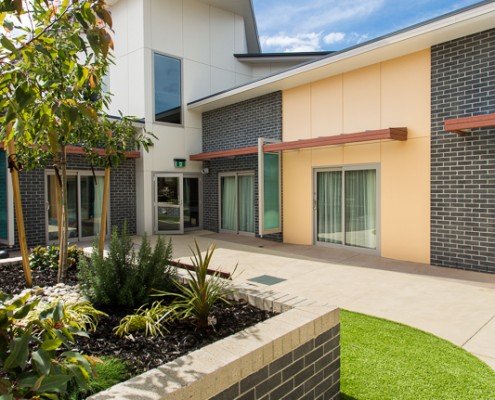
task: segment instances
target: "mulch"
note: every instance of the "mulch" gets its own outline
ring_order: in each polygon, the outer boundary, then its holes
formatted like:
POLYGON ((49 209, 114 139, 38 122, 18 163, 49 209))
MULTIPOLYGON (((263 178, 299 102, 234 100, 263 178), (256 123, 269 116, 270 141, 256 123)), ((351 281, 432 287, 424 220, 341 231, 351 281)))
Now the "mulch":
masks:
MULTIPOLYGON (((15 264, 13 265, 0 265, 0 290, 9 294, 17 294, 27 287, 24 276, 23 269, 21 264, 15 264)), ((49 286, 53 286, 57 284, 57 269, 49 268, 41 268, 31 271, 33 283, 33 287, 36 286, 42 287, 49 286)), ((65 283, 68 285, 77 285, 77 272, 76 268, 70 268, 67 272, 67 279, 65 283)))
MULTIPOLYGON (((121 338, 114 334, 114 329, 129 311, 109 309, 104 310, 109 317, 102 317, 95 332, 90 333, 90 339, 79 337, 73 350, 86 354, 99 357, 104 356, 113 356, 127 361, 131 377, 173 360, 186 354, 272 317, 273 313, 261 310, 241 301, 228 304, 221 303, 215 306, 213 313, 215 325, 205 330, 199 330, 189 321, 175 322, 164 336, 146 337, 140 333, 134 333, 129 336, 121 338)), ((21 292, 25 287, 22 266, 14 266, 0 266, 0 290, 7 293, 15 294, 21 292)), ((57 271, 53 269, 32 270, 33 286, 50 286, 56 284, 57 271)), ((66 285, 77 285, 77 273, 76 269, 69 269, 66 285)))
POLYGON ((215 307, 213 314, 217 322, 214 327, 210 327, 206 330, 197 330, 193 324, 188 321, 176 322, 168 328, 169 332, 163 336, 147 337, 139 333, 134 333, 127 337, 120 338, 112 332, 126 314, 123 311, 111 314, 109 310, 104 310, 110 315, 101 319, 95 332, 90 333, 90 339, 82 338, 78 340, 78 345, 75 350, 85 354, 90 354, 94 356, 114 356, 127 361, 131 375, 134 376, 173 360, 195 350, 270 318, 274 314, 256 308, 244 302, 234 302, 229 305, 220 304, 215 307))

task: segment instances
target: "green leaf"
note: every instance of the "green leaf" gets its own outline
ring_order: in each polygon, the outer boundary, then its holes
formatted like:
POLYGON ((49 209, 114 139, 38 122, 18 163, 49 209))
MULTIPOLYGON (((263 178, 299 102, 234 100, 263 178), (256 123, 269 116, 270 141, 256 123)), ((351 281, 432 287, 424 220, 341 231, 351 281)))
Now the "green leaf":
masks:
POLYGON ((72 364, 68 366, 69 372, 72 374, 76 381, 79 388, 85 389, 87 388, 89 384, 89 380, 90 376, 86 370, 77 365, 72 364))
POLYGON ((64 315, 64 307, 63 302, 59 301, 56 305, 53 312, 53 318, 54 322, 59 322, 63 319, 64 315))
POLYGON ((0 395, 0 400, 12 400, 14 399, 13 394, 3 394, 5 395, 0 395))
POLYGON ((41 344, 41 348, 46 351, 51 351, 56 350, 61 346, 63 342, 61 339, 57 338, 53 339, 50 339, 46 340, 41 344))
POLYGON ((28 330, 24 332, 20 338, 19 337, 14 339, 14 345, 12 350, 10 354, 4 362, 3 369, 7 371, 13 368, 18 367, 24 370, 28 357, 29 353, 29 349, 28 345, 31 338, 31 332, 28 328, 28 330))
POLYGON ((17 50, 15 46, 6 36, 2 35, 1 39, 0 37, 0 42, 5 48, 11 52, 16 52, 17 50))
MULTIPOLYGON (((16 311, 13 316, 14 316, 15 319, 21 319, 25 318, 28 314, 34 307, 32 303, 31 304, 27 304, 23 306, 20 310, 16 311)), ((1 327, 1 322, 0 325, 1 327)))
POLYGON ((41 375, 45 375, 49 374, 51 367, 51 359, 49 355, 46 350, 40 349, 37 351, 32 353, 32 361, 33 365, 36 369, 41 375))
POLYGON ((71 379, 71 375, 57 375, 51 376, 51 375, 44 378, 36 392, 40 393, 49 392, 61 393, 65 393, 67 389, 67 383, 71 379))

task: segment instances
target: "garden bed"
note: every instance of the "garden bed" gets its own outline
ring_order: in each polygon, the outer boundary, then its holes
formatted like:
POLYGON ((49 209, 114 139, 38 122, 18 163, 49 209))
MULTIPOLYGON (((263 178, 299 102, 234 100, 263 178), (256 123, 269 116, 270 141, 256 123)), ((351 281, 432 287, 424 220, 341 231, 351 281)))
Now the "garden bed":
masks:
MULTIPOLYGON (((132 311, 128 310, 102 309, 109 315, 101 318, 95 332, 90 332, 90 339, 80 337, 74 350, 86 354, 99 357, 104 356, 116 357, 127 362, 130 376, 139 374, 175 359, 183 355, 254 325, 271 317, 274 313, 258 309, 250 305, 243 299, 226 304, 220 303, 215 306, 212 320, 216 321, 215 325, 205 330, 198 330, 189 321, 176 321, 163 336, 146 336, 139 332, 122 337, 115 335, 114 328, 119 325, 120 320, 132 311)), ((22 267, 19 263, 10 265, 0 265, 0 291, 11 294, 17 294, 26 289, 22 267)), ((33 287, 39 286, 46 289, 57 284, 57 270, 52 268, 41 268, 32 271, 33 287)), ((67 275, 67 286, 74 286, 78 284, 76 268, 70 268, 67 275)), ((77 291, 76 288, 68 289, 77 291)))
MULTIPOLYGON (((5 263, 0 265, 0 290, 9 294, 17 294, 26 288, 23 270, 21 263, 9 264, 5 263)), ((45 287, 50 286, 55 286, 57 283, 57 269, 51 268, 40 268, 31 270, 33 282, 33 286, 45 287)), ((70 268, 67 272, 66 284, 72 286, 77 284, 77 272, 75 268, 70 268)))

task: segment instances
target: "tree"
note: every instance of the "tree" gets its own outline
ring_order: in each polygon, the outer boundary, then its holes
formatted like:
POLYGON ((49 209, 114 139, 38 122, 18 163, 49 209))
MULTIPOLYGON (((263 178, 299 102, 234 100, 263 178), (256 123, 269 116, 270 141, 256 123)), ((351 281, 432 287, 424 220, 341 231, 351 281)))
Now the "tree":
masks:
POLYGON ((4 30, 0 35, 0 109, 1 139, 5 145, 14 140, 17 148, 14 163, 16 167, 22 166, 26 169, 41 168, 52 165, 56 173, 57 185, 60 255, 58 280, 63 283, 66 273, 68 234, 67 196, 67 147, 73 145, 81 146, 92 165, 108 167, 117 165, 124 157, 126 151, 142 145, 146 150, 152 141, 144 134, 136 135, 131 118, 109 119, 104 112, 110 102, 110 95, 105 93, 103 81, 111 61, 110 51, 114 48, 111 34, 112 20, 104 0, 0 0, 0 22, 4 30), (101 157, 95 152, 96 148, 105 148, 106 157, 101 157))

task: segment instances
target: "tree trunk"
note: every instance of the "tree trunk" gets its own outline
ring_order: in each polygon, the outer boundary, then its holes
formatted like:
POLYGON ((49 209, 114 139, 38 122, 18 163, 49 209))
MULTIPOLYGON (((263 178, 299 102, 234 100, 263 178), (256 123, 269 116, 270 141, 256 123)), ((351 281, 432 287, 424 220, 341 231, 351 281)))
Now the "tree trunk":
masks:
POLYGON ((102 207, 100 226, 99 249, 98 249, 100 257, 103 257, 104 251, 105 242, 107 226, 108 206, 109 201, 110 183, 110 168, 108 165, 105 169, 104 186, 103 192, 102 207))
POLYGON ((60 189, 59 192, 60 196, 59 201, 60 210, 59 229, 60 234, 59 239, 59 254, 58 277, 58 283, 64 283, 66 279, 68 248, 68 217, 67 213, 68 209, 67 192, 67 170, 66 149, 63 145, 55 163, 59 171, 60 180, 56 179, 60 189))
MULTIPOLYGON (((18 234, 18 239, 22 257, 22 264, 27 287, 32 287, 32 280, 31 271, 29 263, 29 254, 28 250, 25 230, 23 213, 18 171, 14 168, 11 168, 12 186, 13 186, 14 204, 18 234)), ((8 155, 14 158, 15 163, 15 147, 13 139, 8 144, 8 155)))

